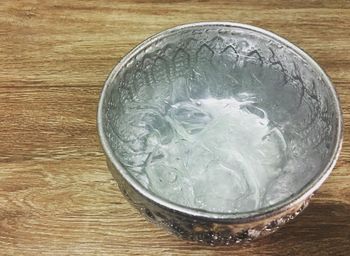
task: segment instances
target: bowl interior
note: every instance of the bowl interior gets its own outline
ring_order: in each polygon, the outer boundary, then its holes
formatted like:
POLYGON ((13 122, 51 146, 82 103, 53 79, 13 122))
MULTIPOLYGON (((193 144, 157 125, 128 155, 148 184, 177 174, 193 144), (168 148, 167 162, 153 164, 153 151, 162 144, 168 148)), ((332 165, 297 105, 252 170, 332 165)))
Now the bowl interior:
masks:
POLYGON ((151 193, 175 204, 211 212, 234 213, 258 211, 281 203, 298 194, 310 183, 323 175, 335 153, 339 131, 339 111, 336 96, 326 76, 319 67, 277 37, 251 28, 216 24, 191 26, 166 31, 145 42, 128 55, 115 69, 107 81, 102 107, 103 130, 113 154, 129 174, 151 193))

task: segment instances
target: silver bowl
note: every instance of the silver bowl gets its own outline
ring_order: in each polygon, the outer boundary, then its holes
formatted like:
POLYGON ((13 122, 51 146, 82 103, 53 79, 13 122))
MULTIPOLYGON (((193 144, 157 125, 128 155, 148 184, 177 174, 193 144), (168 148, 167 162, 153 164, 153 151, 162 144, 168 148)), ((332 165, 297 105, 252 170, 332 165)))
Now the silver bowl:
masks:
POLYGON ((106 81, 100 98, 97 121, 100 140, 107 157, 108 166, 124 195, 144 216, 182 238, 192 240, 211 245, 228 245, 251 240, 273 232, 300 213, 307 205, 310 198, 326 179, 335 165, 341 149, 342 139, 342 118, 340 105, 334 87, 325 73, 311 57, 290 42, 266 30, 242 24, 222 22, 210 22, 184 25, 167 30, 149 38, 126 55, 115 67, 106 81), (209 114, 200 107, 209 107, 208 98, 217 102, 209 114), (223 110, 228 105, 229 111, 223 110))

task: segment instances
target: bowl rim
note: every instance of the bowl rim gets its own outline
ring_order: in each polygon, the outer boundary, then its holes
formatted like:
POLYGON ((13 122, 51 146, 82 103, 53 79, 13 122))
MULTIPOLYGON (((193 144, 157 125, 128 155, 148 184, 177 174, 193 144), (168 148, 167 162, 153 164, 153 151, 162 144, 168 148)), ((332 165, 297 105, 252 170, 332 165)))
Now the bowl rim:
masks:
POLYGON ((339 99, 334 86, 327 74, 316 62, 311 56, 298 47, 282 37, 274 33, 261 28, 250 25, 240 23, 215 21, 213 22, 200 22, 181 25, 162 31, 148 38, 140 43, 121 59, 113 68, 106 80, 102 89, 99 100, 97 114, 97 126, 100 143, 108 159, 124 179, 140 194, 159 206, 167 208, 171 211, 205 219, 218 220, 233 223, 244 223, 261 220, 278 214, 283 212, 302 203, 314 193, 322 184, 330 174, 335 166, 340 154, 343 140, 343 118, 339 99), (274 40, 291 49, 305 60, 316 70, 320 73, 330 90, 334 99, 338 123, 336 143, 331 157, 324 169, 316 177, 311 180, 297 193, 276 204, 250 212, 232 213, 213 212, 200 209, 186 207, 169 201, 156 195, 148 190, 140 183, 123 167, 121 163, 114 154, 108 142, 108 140, 103 128, 103 102, 105 101, 107 88, 110 86, 110 82, 115 78, 125 64, 146 46, 150 45, 156 41, 167 36, 171 33, 184 29, 203 27, 219 27, 230 27, 250 30, 264 35, 274 40))

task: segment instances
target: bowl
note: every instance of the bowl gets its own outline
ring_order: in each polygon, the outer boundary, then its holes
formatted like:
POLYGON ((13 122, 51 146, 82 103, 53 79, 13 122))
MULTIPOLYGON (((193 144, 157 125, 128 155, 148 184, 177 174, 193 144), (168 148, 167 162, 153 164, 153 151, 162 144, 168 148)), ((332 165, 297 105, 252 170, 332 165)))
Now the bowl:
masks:
POLYGON ((334 167, 341 149, 342 137, 342 120, 340 104, 330 79, 313 59, 297 47, 281 37, 260 28, 236 23, 220 22, 208 22, 184 25, 169 29, 147 39, 130 52, 116 65, 106 81, 100 98, 97 121, 100 139, 107 158, 107 163, 123 194, 144 216, 182 238, 210 245, 229 245, 253 240, 276 231, 280 226, 297 216, 307 205, 311 196, 323 183, 334 167))

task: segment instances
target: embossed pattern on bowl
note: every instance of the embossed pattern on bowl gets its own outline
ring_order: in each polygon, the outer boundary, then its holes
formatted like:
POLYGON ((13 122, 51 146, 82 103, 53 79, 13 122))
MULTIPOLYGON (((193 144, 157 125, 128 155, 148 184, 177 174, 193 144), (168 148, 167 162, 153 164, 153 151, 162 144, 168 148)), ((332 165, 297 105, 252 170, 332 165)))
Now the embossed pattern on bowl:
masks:
MULTIPOLYGON (((161 33, 145 41, 131 52, 116 66, 107 80, 101 96, 98 115, 98 125, 101 141, 107 156, 109 167, 121 190, 133 205, 148 218, 183 238, 214 245, 227 245, 250 240, 272 232, 281 225, 293 218, 306 206, 311 195, 324 181, 334 166, 340 150, 342 138, 342 121, 339 103, 331 82, 319 66, 307 55, 299 49, 285 40, 267 31, 246 25, 230 23, 198 23, 178 27, 161 33), (182 78, 188 85, 193 98, 200 95, 205 85, 214 97, 226 97, 250 94, 257 95, 258 103, 269 113, 273 122, 287 133, 288 146, 297 160, 291 168, 300 171, 294 178, 294 184, 283 187, 288 192, 282 201, 269 197, 271 204, 255 211, 232 213, 209 212, 180 205, 149 191, 132 167, 136 161, 145 161, 136 152, 133 142, 122 137, 127 134, 130 139, 134 131, 131 126, 125 129, 120 124, 127 121, 135 104, 143 105, 170 97, 175 84, 182 78), (220 88, 213 88, 213 84, 220 85, 220 88)), ((271 190, 271 195, 281 192, 282 177, 271 190)))

